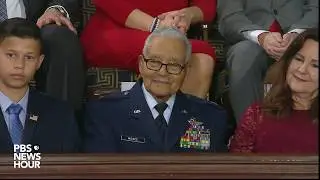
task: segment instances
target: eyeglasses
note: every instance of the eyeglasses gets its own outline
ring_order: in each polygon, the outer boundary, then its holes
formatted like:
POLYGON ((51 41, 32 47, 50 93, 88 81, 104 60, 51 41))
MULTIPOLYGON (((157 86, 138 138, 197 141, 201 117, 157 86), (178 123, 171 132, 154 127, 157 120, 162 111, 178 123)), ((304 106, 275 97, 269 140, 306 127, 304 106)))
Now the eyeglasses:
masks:
POLYGON ((170 74, 177 75, 181 73, 181 71, 186 67, 177 63, 171 63, 165 64, 160 61, 152 59, 153 58, 146 58, 144 57, 146 56, 142 55, 143 58, 146 63, 147 68, 154 71, 158 71, 162 68, 163 64, 166 68, 166 71, 170 74))

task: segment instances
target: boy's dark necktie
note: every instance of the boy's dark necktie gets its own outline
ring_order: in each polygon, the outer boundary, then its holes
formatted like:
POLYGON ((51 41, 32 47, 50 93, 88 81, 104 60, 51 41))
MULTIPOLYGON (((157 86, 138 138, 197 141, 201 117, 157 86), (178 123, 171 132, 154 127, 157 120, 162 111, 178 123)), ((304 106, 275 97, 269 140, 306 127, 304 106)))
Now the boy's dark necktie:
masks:
POLYGON ((9 115, 9 124, 11 124, 11 126, 9 130, 11 138, 13 144, 21 144, 23 130, 23 126, 20 120, 19 115, 22 109, 22 107, 18 104, 12 104, 7 108, 7 112, 9 115))

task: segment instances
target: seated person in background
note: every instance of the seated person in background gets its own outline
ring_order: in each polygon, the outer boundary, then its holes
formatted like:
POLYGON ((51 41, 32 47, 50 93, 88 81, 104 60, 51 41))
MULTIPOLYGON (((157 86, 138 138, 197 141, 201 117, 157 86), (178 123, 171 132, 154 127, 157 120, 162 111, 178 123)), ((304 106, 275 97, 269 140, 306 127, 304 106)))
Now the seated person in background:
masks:
POLYGON ((48 153, 75 152, 79 146, 79 139, 78 126, 75 119, 73 110, 65 103, 45 95, 36 91, 31 90, 28 85, 36 71, 40 67, 44 57, 42 50, 41 33, 39 28, 33 23, 21 18, 13 18, 3 21, 0 25, 0 104, 1 108, 0 115, 0 153, 13 153, 13 144, 30 144, 39 145, 39 152, 48 153))
POLYGON ((317 27, 319 22, 318 15, 319 0, 315 0, 222 0, 218 0, 218 4, 219 30, 222 35, 226 40, 230 47, 226 55, 227 67, 230 73, 229 78, 230 87, 229 98, 236 120, 239 121, 245 110, 253 103, 262 99, 264 95, 264 81, 266 72, 268 68, 274 61, 278 61, 293 39, 306 28, 317 27))
POLYGON ((26 18, 28 21, 36 23, 41 29, 41 34, 43 41, 43 49, 45 58, 40 68, 35 75, 37 89, 47 93, 51 96, 69 102, 79 112, 82 108, 82 99, 84 92, 85 70, 83 58, 80 41, 72 24, 70 19, 76 15, 79 6, 77 0, 0 0, 0 22, 6 19, 17 17, 26 18))
MULTIPOLYGON (((216 10, 216 0, 193 0, 189 1, 183 0, 161 0, 157 1, 143 0, 92 0, 96 8, 96 12, 91 18, 81 35, 81 39, 87 63, 91 66, 114 68, 119 68, 133 70, 138 70, 138 57, 142 50, 145 41, 148 35, 155 29, 163 27, 176 27, 184 33, 188 31, 190 25, 202 22, 211 22, 215 16, 216 10)), ((185 93, 191 94, 201 98, 206 98, 209 90, 213 73, 215 62, 215 52, 211 45, 204 41, 198 40, 191 40, 192 46, 192 54, 189 65, 191 66, 186 74, 186 77, 181 89, 185 93)))
POLYGON ((239 124, 234 136, 231 140, 230 149, 231 152, 247 152, 270 153, 318 153, 318 118, 318 113, 319 65, 319 42, 317 29, 310 29, 299 35, 291 44, 278 63, 275 65, 279 73, 278 78, 264 99, 262 103, 258 103, 254 104, 248 108, 239 124))
POLYGON ((188 67, 187 64, 191 54, 191 46, 186 36, 176 29, 171 28, 155 30, 151 35, 147 37, 142 53, 139 57, 139 71, 142 78, 137 82, 131 90, 123 92, 119 94, 113 94, 101 99, 89 103, 86 110, 87 114, 85 124, 85 145, 84 150, 87 152, 188 152, 201 151, 220 152, 226 150, 226 146, 224 142, 224 135, 226 128, 226 112, 217 105, 194 96, 184 94, 179 90, 183 82, 188 67))

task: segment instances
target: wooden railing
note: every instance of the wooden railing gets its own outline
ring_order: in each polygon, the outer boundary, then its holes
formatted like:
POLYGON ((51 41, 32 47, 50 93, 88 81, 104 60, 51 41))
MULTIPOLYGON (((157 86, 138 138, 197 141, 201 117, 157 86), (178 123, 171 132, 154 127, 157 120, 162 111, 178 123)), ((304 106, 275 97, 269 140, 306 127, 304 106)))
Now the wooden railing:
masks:
POLYGON ((224 154, 134 154, 80 154, 50 155, 42 154, 41 164, 39 169, 23 169, 13 168, 13 156, 0 156, 0 179, 9 178, 140 178, 159 178, 170 179, 177 178, 181 179, 196 178, 247 178, 295 178, 299 179, 310 178, 318 178, 319 172, 318 168, 319 164, 317 155, 313 156, 301 156, 289 155, 285 156, 263 155, 256 155, 252 154, 248 155, 224 154))

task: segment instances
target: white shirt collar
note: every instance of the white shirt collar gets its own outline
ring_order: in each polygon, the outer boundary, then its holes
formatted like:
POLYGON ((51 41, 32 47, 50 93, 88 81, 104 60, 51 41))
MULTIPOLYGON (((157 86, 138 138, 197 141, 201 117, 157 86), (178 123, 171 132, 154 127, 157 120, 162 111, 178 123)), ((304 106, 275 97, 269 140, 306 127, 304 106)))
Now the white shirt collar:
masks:
MULTIPOLYGON (((142 87, 142 88, 144 95, 144 96, 151 111, 154 119, 159 115, 159 114, 155 108, 154 108, 158 103, 154 97, 147 91, 143 82, 142 87)), ((164 112, 164 114, 163 114, 168 124, 171 115, 175 100, 176 96, 176 94, 173 94, 166 102, 168 106, 166 110, 164 112)))
MULTIPOLYGON (((0 105, 3 112, 4 113, 11 104, 15 104, 12 100, 0 91, 0 105)), ((22 99, 21 98, 17 104, 19 104, 22 108, 22 109, 25 113, 27 112, 27 108, 29 93, 29 88, 28 88, 25 94, 22 99)))

